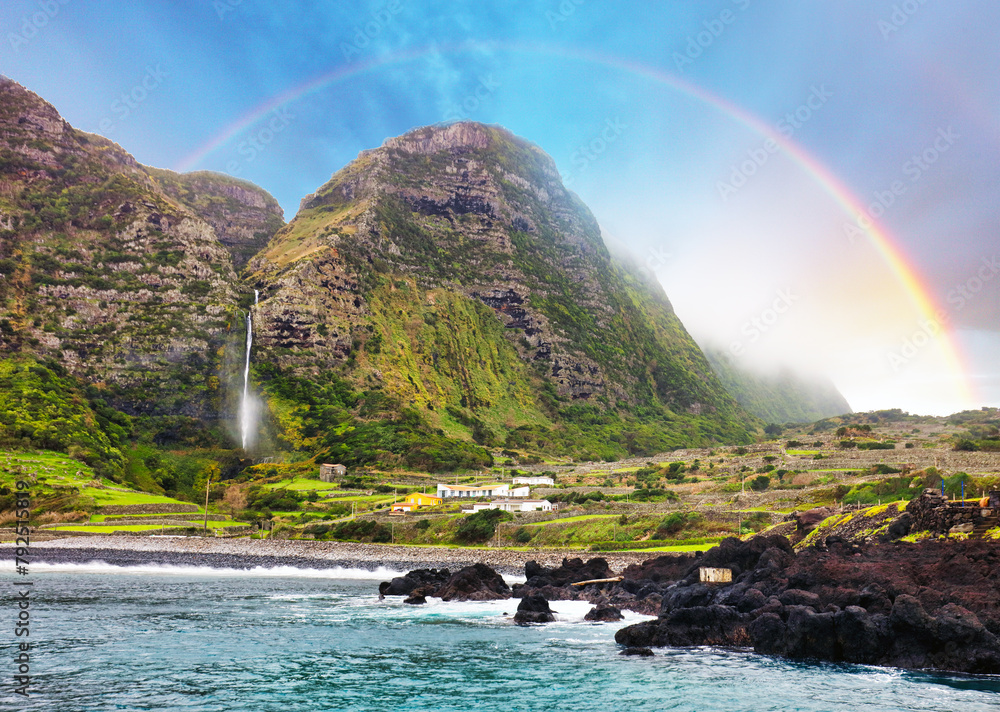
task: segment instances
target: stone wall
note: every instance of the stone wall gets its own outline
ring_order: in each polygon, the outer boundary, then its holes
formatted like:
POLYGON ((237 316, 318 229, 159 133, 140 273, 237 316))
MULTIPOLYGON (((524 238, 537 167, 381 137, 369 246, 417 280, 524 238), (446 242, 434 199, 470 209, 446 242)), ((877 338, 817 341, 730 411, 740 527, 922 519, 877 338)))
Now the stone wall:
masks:
POLYGON ((978 507, 978 502, 974 503, 967 502, 963 503, 949 501, 945 496, 931 489, 925 489, 923 493, 907 505, 906 510, 914 518, 914 530, 926 530, 940 534, 948 533, 953 527, 964 526, 969 532, 976 526, 983 523, 995 513, 994 509, 978 507))
POLYGON ((104 515, 115 514, 151 514, 180 513, 199 512, 198 506, 194 504, 178 504, 164 503, 159 504, 119 505, 112 505, 99 508, 99 513, 104 515))

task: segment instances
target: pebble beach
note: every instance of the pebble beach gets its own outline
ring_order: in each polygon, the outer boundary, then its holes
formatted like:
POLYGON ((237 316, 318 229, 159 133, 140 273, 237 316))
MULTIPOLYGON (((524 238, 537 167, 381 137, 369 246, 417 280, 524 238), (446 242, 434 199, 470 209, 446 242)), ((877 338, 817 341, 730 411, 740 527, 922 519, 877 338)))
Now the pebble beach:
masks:
MULTIPOLYGON (((508 576, 523 575, 525 562, 533 560, 545 566, 558 566, 564 557, 589 559, 601 555, 616 573, 628 566, 662 554, 649 552, 595 553, 573 550, 516 550, 476 548, 423 547, 326 541, 224 539, 196 537, 175 537, 95 535, 67 537, 32 544, 30 561, 54 564, 99 561, 116 566, 163 565, 245 569, 287 566, 318 569, 337 568, 387 569, 404 572, 418 568, 448 568, 454 570, 477 563, 483 563, 508 576)), ((14 546, 9 543, 0 543, 0 559, 9 560, 14 557, 14 546)))

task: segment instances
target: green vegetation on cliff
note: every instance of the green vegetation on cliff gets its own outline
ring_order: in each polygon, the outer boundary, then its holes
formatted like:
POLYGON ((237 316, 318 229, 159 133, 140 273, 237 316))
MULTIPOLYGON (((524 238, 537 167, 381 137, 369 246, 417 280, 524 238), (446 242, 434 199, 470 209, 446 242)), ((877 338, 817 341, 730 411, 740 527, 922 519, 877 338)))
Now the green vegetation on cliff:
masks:
POLYGON ((805 379, 788 370, 772 375, 760 374, 743 367, 724 351, 708 348, 705 354, 723 386, 742 406, 755 415, 770 423, 807 423, 852 412, 851 407, 831 382, 820 379, 805 379))
MULTIPOLYGON (((660 286, 638 278, 630 266, 609 256, 595 218, 561 183, 553 163, 541 150, 499 128, 472 124, 422 128, 363 154, 303 202, 301 211, 249 265, 250 278, 263 295, 256 310, 260 359, 311 382, 317 372, 333 371, 358 394, 381 394, 382 423, 415 423, 459 442, 602 459, 652 453, 684 445, 749 441, 762 423, 746 413, 722 388, 704 357, 674 313, 660 286)), ((273 417, 287 428, 290 404, 271 402, 273 417)))

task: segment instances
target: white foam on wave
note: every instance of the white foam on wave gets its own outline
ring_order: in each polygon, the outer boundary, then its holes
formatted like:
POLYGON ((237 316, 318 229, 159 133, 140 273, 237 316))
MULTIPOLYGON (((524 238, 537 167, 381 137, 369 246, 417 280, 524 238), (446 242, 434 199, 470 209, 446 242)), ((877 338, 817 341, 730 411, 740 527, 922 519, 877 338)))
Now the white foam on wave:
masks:
POLYGON ((290 566, 264 567, 259 566, 247 569, 227 568, 219 568, 207 566, 161 564, 144 564, 121 566, 98 560, 85 563, 31 563, 31 574, 61 573, 88 574, 195 576, 263 578, 304 578, 358 580, 385 580, 406 573, 384 567, 379 567, 373 570, 338 567, 324 569, 302 568, 290 566))

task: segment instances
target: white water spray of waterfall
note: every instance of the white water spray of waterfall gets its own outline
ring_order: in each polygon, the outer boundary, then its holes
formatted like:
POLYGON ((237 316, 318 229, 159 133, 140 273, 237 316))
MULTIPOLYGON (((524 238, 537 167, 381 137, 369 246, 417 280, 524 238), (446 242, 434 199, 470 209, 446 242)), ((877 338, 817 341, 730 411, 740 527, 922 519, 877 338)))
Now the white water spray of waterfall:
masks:
MULTIPOLYGON (((242 448, 246 450, 254 418, 254 409, 250 401, 249 388, 249 378, 250 358, 253 338, 252 323, 252 310, 248 310, 246 317, 246 346, 243 391, 240 409, 240 423, 242 448)), ((254 305, 258 304, 259 292, 255 288, 254 293, 254 305)))

